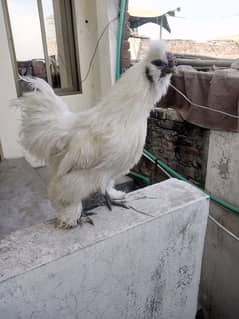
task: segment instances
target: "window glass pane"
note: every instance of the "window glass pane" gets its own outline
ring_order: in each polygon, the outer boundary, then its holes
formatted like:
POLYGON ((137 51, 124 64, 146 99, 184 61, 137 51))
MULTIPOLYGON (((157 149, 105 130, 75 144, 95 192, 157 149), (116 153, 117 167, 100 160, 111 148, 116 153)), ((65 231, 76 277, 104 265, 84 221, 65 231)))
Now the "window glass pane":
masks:
POLYGON ((46 37, 47 51, 48 56, 49 60, 50 70, 51 75, 52 85, 55 88, 60 88, 61 86, 60 75, 58 50, 56 36, 55 19, 54 15, 53 6, 52 0, 43 0, 42 2, 43 8, 44 20, 46 37))
MULTIPOLYGON (((16 56, 19 75, 36 76, 47 80, 42 41, 40 24, 38 11, 37 0, 8 0, 8 8, 14 44, 16 56)), ((22 90, 25 91, 29 90, 28 86, 22 82, 22 90)))
POLYGON ((69 90, 73 89, 72 77, 71 70, 69 44, 69 39, 67 33, 68 23, 71 23, 71 21, 67 21, 67 14, 65 5, 65 1, 59 0, 42 0, 42 4, 43 8, 46 36, 47 48, 50 66, 53 87, 56 88, 69 89, 69 90))
MULTIPOLYGON (((19 74, 23 76, 28 76, 39 77, 47 81, 55 89, 64 92, 77 91, 77 83, 78 79, 77 70, 77 64, 75 52, 74 31, 73 33, 71 0, 7 0, 11 28, 13 36, 13 41, 16 54, 17 65, 19 74)), ((29 91, 30 89, 26 83, 21 80, 21 91, 29 91)))

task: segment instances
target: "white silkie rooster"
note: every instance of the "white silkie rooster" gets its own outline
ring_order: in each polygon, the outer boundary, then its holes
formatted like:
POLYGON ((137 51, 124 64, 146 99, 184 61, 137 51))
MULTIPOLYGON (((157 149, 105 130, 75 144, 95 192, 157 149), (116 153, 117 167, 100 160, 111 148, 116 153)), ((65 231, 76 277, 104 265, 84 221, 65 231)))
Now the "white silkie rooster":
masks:
POLYGON ((124 204, 125 198, 125 193, 114 188, 114 180, 120 176, 127 173, 139 160, 142 154, 146 136, 147 119, 152 108, 166 93, 169 85, 174 63, 172 54, 167 52, 163 43, 158 41, 153 42, 146 57, 140 62, 136 64, 124 73, 120 80, 113 86, 108 95, 103 98, 101 102, 89 109, 76 113, 71 112, 66 104, 52 89, 45 81, 37 78, 33 79, 27 78, 26 80, 36 90, 25 97, 22 107, 22 119, 21 140, 22 144, 28 151, 39 159, 46 161, 50 166, 52 173, 52 177, 49 187, 49 198, 53 201, 57 201, 62 205, 57 220, 58 227, 67 228, 75 227, 81 221, 82 213, 82 200, 86 198, 91 194, 100 191, 113 204, 124 204))

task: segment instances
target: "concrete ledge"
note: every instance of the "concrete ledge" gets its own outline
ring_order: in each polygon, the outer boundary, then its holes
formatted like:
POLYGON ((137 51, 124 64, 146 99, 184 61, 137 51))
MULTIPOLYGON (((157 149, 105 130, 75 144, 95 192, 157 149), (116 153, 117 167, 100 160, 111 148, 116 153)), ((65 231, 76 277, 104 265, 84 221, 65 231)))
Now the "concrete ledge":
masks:
POLYGON ((0 242, 0 308, 1 318, 40 318, 77 318, 88 319, 99 318, 106 319, 129 318, 192 319, 196 311, 198 287, 202 254, 208 211, 208 198, 202 192, 186 183, 171 179, 169 180, 128 194, 127 199, 131 209, 115 208, 110 212, 103 207, 99 208, 94 219, 95 226, 85 225, 69 231, 57 230, 50 224, 40 224, 13 233, 0 242))

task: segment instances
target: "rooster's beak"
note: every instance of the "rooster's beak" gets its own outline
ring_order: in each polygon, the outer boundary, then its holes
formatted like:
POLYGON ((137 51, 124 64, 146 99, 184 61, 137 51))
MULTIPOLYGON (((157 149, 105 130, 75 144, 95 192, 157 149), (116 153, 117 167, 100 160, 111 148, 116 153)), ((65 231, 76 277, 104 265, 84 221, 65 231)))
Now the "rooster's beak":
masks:
POLYGON ((165 75, 170 74, 175 72, 175 66, 167 65, 162 68, 160 77, 164 77, 165 75))

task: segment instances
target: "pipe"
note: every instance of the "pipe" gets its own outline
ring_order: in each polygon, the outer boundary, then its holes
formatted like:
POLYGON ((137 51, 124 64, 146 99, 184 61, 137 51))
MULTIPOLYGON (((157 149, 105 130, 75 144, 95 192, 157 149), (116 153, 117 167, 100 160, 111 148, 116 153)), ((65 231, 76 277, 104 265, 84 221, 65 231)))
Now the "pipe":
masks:
POLYGON ((148 151, 144 149, 144 153, 145 155, 153 160, 155 164, 160 166, 172 176, 178 179, 189 183, 200 189, 202 191, 209 196, 212 201, 226 209, 236 214, 239 214, 239 208, 238 208, 231 204, 227 202, 220 199, 206 191, 196 186, 191 182, 187 180, 184 176, 178 173, 166 164, 160 160, 155 156, 148 151))
POLYGON ((142 180, 145 184, 149 186, 150 185, 152 185, 151 179, 150 178, 140 174, 136 172, 130 171, 129 176, 133 177, 134 178, 142 180))
POLYGON ((116 75, 116 80, 118 80, 120 78, 121 74, 121 63, 122 47, 123 43, 124 25, 125 20, 126 6, 127 0, 121 0, 120 3, 120 14, 119 25, 117 43, 117 50, 116 75))

